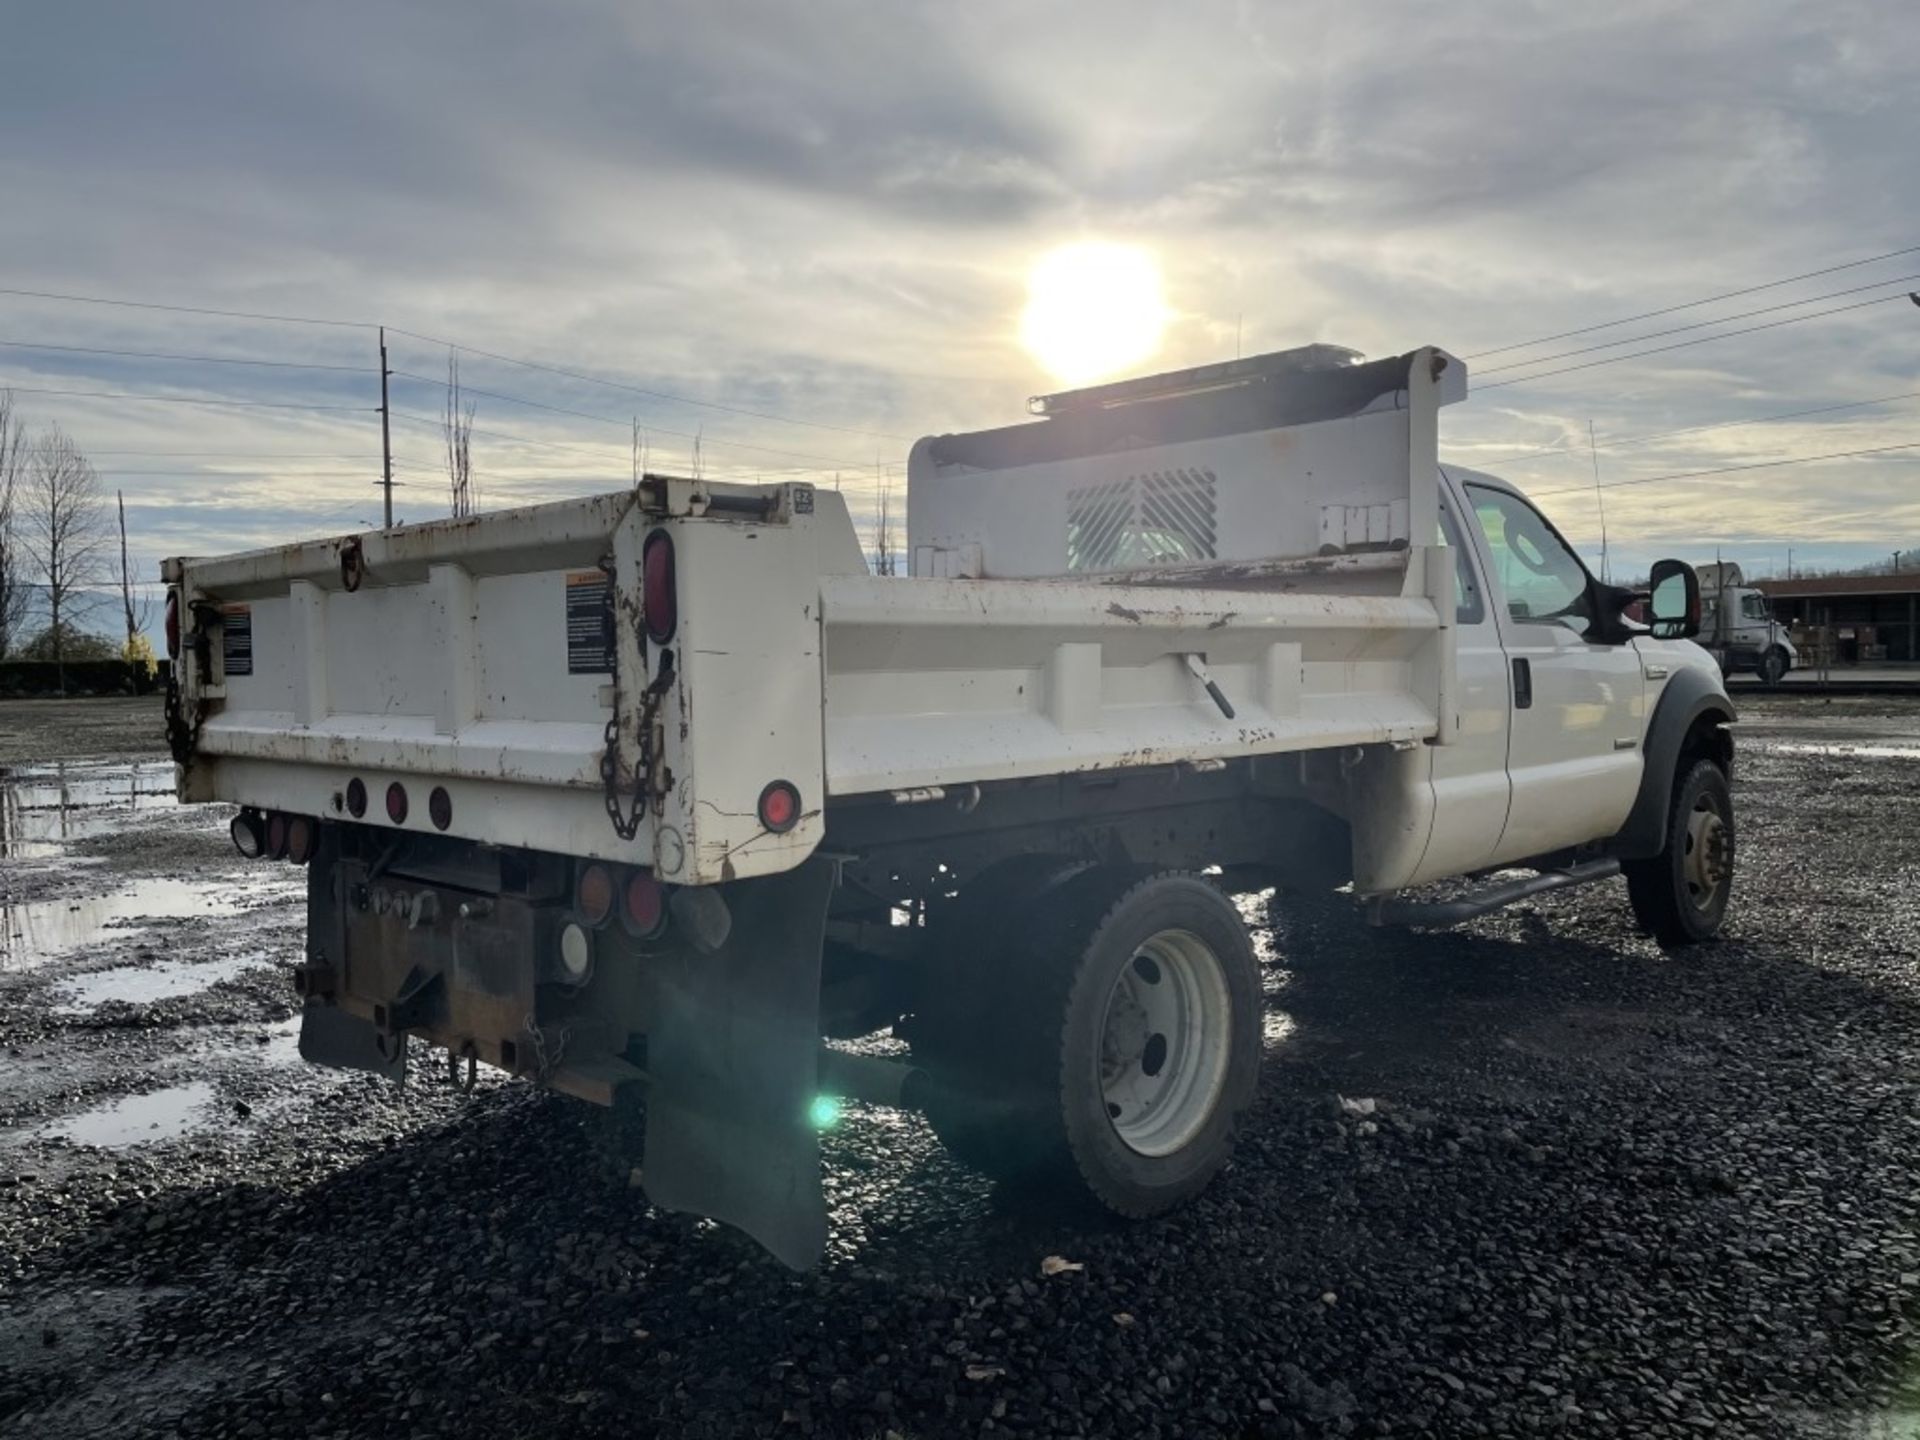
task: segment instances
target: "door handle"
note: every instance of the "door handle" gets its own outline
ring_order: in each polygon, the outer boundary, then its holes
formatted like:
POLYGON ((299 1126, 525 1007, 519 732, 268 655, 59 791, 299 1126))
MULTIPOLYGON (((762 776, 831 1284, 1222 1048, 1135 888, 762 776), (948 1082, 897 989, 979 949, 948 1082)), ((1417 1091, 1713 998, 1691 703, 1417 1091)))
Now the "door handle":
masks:
POLYGON ((1516 657, 1512 661, 1514 709, 1524 709, 1531 708, 1533 697, 1530 663, 1529 659, 1516 657))

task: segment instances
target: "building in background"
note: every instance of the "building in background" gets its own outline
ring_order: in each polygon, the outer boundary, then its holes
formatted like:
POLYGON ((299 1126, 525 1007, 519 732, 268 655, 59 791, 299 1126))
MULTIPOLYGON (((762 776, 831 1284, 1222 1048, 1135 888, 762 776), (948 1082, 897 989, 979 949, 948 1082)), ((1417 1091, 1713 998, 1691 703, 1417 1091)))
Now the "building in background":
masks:
POLYGON ((1787 624, 1803 667, 1818 663, 1824 646, 1828 664, 1920 663, 1920 570, 1888 573, 1822 576, 1809 578, 1756 580, 1751 583, 1766 595, 1776 619, 1787 624))

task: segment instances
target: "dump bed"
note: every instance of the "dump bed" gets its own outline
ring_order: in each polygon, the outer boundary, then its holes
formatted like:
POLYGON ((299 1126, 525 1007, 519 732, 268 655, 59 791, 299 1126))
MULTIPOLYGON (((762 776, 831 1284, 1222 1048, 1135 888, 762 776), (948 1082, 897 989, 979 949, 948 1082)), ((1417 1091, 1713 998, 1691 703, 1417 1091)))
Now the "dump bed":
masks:
POLYGON ((940 486, 980 479, 1004 487, 1015 464, 977 465, 989 442, 916 450, 915 549, 929 572, 911 579, 870 576, 842 497, 808 485, 738 486, 654 476, 621 493, 164 566, 185 630, 170 723, 183 797, 652 866, 663 880, 701 885, 792 868, 821 844, 831 802, 908 800, 929 788, 1379 742, 1445 741, 1452 726, 1451 565, 1435 546, 1435 426, 1446 356, 1422 350, 1335 385, 1342 414, 1254 414, 1232 435, 1180 435, 1085 455, 1000 448, 1023 463, 1070 472, 1032 475, 1034 506, 1005 490, 974 512, 1026 532, 1029 553, 1091 554, 1084 491, 1108 485, 1132 508, 1119 522, 1133 541, 1098 550, 1106 565, 1028 563, 1009 579, 993 575, 996 523, 923 533, 919 513, 941 520, 940 486), (1217 527, 1208 552, 1179 548, 1141 507, 1139 477, 1184 470, 1227 476, 1213 496, 1264 486, 1277 520, 1217 527), (783 784, 799 799, 791 814, 766 799, 783 784))

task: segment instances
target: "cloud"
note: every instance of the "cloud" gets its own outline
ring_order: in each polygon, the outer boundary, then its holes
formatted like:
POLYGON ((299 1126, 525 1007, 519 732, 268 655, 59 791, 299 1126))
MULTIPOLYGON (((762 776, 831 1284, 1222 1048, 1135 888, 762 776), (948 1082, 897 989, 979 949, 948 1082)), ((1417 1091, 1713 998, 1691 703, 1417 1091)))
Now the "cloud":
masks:
MULTIPOLYGON (((13 286, 379 322, 667 392, 859 431, 821 430, 655 399, 467 356, 469 385, 600 419, 482 398, 475 458, 489 494, 537 498, 620 482, 636 415, 660 463, 686 465, 696 432, 709 470, 750 478, 796 463, 848 485, 863 511, 913 435, 1018 419, 1026 394, 1050 387, 1014 338, 1026 267, 1052 245, 1090 235, 1154 247, 1175 309, 1167 365, 1324 338, 1380 354, 1434 341, 1464 354, 1920 242, 1909 160, 1920 60, 1899 5, 1760 0, 1733 9, 1641 0, 1600 7, 1476 0, 1445 7, 1247 0, 1165 5, 647 3, 265 6, 185 0, 172 6, 31 6, 11 28, 0 66, 0 128, 30 141, 0 153, 0 250, 13 286)), ((216 551, 358 521, 378 452, 373 333, 0 298, 0 339, 360 367, 359 372, 256 369, 0 348, 0 375, 21 386, 358 406, 351 414, 21 396, 23 409, 64 423, 130 493, 143 565, 170 549, 216 551), (127 450, 249 451, 252 459, 155 461, 127 450)), ((1478 466, 1595 430, 1606 439, 1914 389, 1916 322, 1892 306, 1494 391, 1447 412, 1449 444, 1478 466)), ((1621 489, 1608 505, 1613 548, 1699 538, 1764 547, 1789 534, 1865 557, 1888 526, 1911 526, 1909 466, 1887 459, 1621 489)), ((1606 481, 1920 437, 1911 403, 1601 452, 1606 481)), ((436 511, 436 387, 401 379, 394 442, 409 481, 402 515, 436 511)), ((1581 455, 1519 459, 1514 477, 1545 491, 1580 477, 1581 455)), ((390 334, 396 369, 438 377, 444 348, 390 334)), ((1591 548, 1599 520, 1590 496, 1553 497, 1573 536, 1591 548)))

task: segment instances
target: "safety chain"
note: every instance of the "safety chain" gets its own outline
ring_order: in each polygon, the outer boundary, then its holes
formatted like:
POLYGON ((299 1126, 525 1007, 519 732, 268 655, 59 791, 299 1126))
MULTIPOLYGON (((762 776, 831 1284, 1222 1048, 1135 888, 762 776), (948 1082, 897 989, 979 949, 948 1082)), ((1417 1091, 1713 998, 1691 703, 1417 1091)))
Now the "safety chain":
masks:
MULTIPOLYGON (((624 804, 620 786, 620 751, 621 679, 617 643, 611 649, 614 698, 613 713, 605 725, 601 767, 605 808, 617 837, 628 842, 634 839, 651 802, 658 810, 664 793, 657 781, 663 756, 655 745, 655 730, 660 704, 674 681, 672 650, 661 650, 658 675, 642 691, 638 732, 639 751, 635 767, 630 806, 624 804)), ((598 566, 607 578, 610 607, 617 607, 613 558, 605 556, 598 566)))
MULTIPOLYGON (((600 765, 605 807, 615 833, 621 840, 630 841, 635 837, 646 809, 645 770, 636 770, 631 810, 623 808, 619 785, 620 751, 621 680, 618 641, 610 635, 609 654, 614 695, 612 713, 605 725, 603 750, 600 765)), ((610 630, 613 616, 617 612, 617 583, 614 557, 607 555, 600 560, 599 568, 606 579, 610 630)))
POLYGON ((178 676, 181 657, 174 657, 169 663, 165 697, 166 732, 170 753, 177 763, 184 765, 190 762, 197 748, 200 731, 206 712, 205 700, 195 700, 190 714, 185 713, 178 676))
POLYGON ((529 1049, 533 1055, 532 1077, 543 1084, 554 1074, 566 1052, 570 1034, 570 1026, 556 1026, 552 1033, 554 1047, 550 1055, 547 1048, 548 1030, 537 1024, 533 1013, 529 1012, 523 1020, 523 1029, 529 1040, 529 1049))

